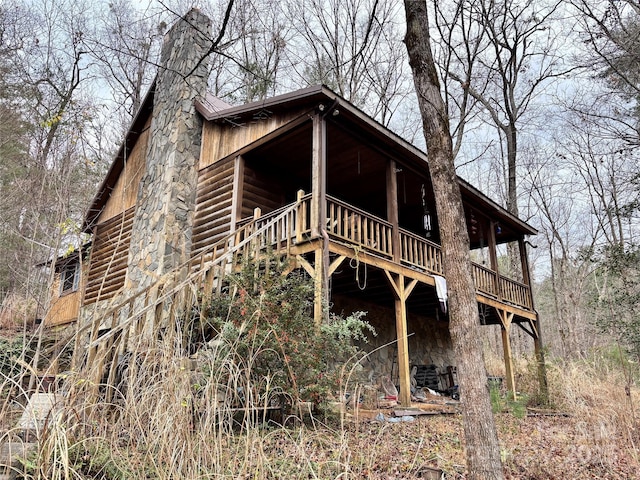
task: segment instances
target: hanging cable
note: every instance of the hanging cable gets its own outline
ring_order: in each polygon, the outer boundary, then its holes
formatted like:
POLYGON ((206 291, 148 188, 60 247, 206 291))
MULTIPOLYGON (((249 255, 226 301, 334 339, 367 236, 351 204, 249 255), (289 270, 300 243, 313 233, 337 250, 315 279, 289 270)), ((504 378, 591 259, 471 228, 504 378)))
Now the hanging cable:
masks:
POLYGON ((367 284, 367 265, 368 264, 364 263, 364 280, 362 286, 360 283, 359 272, 360 262, 359 258, 359 254, 361 250, 361 247, 353 245, 352 247, 354 251, 354 258, 350 259, 350 266, 356 270, 355 274, 356 278, 356 282, 358 287, 361 291, 365 291, 367 284))

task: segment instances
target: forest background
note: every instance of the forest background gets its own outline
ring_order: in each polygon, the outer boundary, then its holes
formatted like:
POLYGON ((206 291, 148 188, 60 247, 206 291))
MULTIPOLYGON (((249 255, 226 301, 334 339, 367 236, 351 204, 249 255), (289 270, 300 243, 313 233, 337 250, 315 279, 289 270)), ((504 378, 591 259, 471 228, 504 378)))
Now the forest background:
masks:
MULTIPOLYGON (((550 353, 563 358, 581 357, 601 345, 619 344, 637 356, 640 352, 640 323, 634 313, 640 301, 638 232, 640 112, 640 7, 632 0, 541 0, 484 2, 460 1, 432 1, 432 40, 452 129, 458 174, 538 229, 539 235, 530 239, 529 252, 544 340, 550 353)), ((79 0, 7 0, 0 5, 0 253, 0 302, 3 322, 41 317, 47 308, 48 271, 42 265, 50 259, 85 242, 79 229, 86 209, 156 71, 159 48, 165 31, 193 2, 91 2, 79 0)), ((402 4, 389 0, 236 0, 224 35, 212 56, 209 90, 230 104, 241 104, 318 83, 326 85, 407 140, 424 147, 414 88, 403 42, 405 30, 402 4)), ((221 31, 228 3, 211 1, 198 5, 214 22, 213 31, 221 31)), ((516 352, 530 351, 526 336, 517 333, 516 352)), ((508 268, 508 251, 503 251, 504 269, 508 268)))
MULTIPOLYGON (((567 370, 561 381, 568 385, 578 361, 596 358, 619 361, 629 403, 633 364, 640 355, 640 322, 635 313, 640 303, 640 244, 638 238, 640 175, 638 145, 640 141, 640 6, 633 0, 431 1, 429 5, 431 40, 451 129, 457 171, 462 177, 538 229, 539 235, 529 239, 529 252, 543 339, 553 366, 567 370)), ((5 1, 0 6, 0 259, 0 328, 23 334, 15 353, 26 343, 36 320, 48 309, 49 260, 77 248, 88 239, 80 232, 85 211, 157 71, 160 45, 168 27, 194 3, 171 0, 152 2, 61 0, 5 1)), ((214 21, 213 31, 221 33, 211 54, 209 91, 231 104, 242 104, 322 82, 387 127, 421 148, 425 148, 417 99, 403 39, 406 30, 403 6, 391 0, 201 1, 197 6, 214 21)), ((610 427, 632 443, 637 439, 633 404, 631 421, 610 427)), ((532 351, 528 336, 514 331, 515 356, 524 358, 532 351)), ((499 330, 484 329, 486 350, 496 352, 500 349, 499 330)), ((500 251, 501 271, 512 268, 509 249, 500 251)), ((5 356, 12 354, 9 340, 2 339, 5 356)), ((488 262, 486 248, 474 260, 488 262)), ((576 394, 575 406, 590 396, 576 394)), ((589 439, 595 446, 604 434, 589 439)))

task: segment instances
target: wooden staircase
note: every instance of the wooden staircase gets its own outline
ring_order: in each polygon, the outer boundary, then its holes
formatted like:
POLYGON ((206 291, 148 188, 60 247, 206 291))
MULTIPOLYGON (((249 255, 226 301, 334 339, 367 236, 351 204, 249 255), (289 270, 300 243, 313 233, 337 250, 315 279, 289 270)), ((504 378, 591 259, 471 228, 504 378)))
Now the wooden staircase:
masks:
MULTIPOLYGON (((75 355, 73 367, 78 368, 82 363, 92 371, 91 377, 93 385, 115 385, 119 357, 135 345, 143 349, 151 349, 161 330, 165 339, 170 333, 179 317, 203 306, 215 295, 219 295, 228 274, 247 262, 258 263, 269 251, 287 256, 292 246, 308 231, 303 227, 308 224, 307 206, 309 201, 300 196, 299 201, 262 217, 258 213, 234 232, 212 246, 197 253, 190 260, 158 279, 155 283, 122 301, 102 314, 96 314, 87 325, 80 329, 77 335, 75 352, 83 351, 80 342, 89 330, 89 341, 84 359, 75 355)), ((112 397, 108 388, 106 398, 112 397)))

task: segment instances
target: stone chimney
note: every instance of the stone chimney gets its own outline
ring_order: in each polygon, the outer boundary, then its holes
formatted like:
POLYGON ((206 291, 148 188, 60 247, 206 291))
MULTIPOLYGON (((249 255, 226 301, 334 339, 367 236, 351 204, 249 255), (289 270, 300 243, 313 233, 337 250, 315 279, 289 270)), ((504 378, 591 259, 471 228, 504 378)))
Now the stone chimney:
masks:
POLYGON ((139 188, 129 251, 126 287, 131 294, 148 286, 161 276, 187 260, 190 254, 199 155, 201 146, 202 120, 195 108, 194 99, 205 95, 207 84, 208 60, 206 56, 210 46, 210 19, 194 8, 177 22, 165 36, 161 56, 160 66, 156 81, 150 136, 146 160, 146 170, 139 188))

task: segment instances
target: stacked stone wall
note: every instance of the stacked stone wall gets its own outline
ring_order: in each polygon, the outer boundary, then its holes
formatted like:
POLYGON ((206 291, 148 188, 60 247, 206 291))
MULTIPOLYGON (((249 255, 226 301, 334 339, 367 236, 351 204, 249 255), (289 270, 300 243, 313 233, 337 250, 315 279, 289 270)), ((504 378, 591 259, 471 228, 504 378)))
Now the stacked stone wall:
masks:
MULTIPOLYGON (((368 343, 361 345, 364 350, 371 352, 363 364, 365 372, 371 383, 379 383, 380 378, 388 376, 396 382, 398 373, 395 313, 393 308, 387 308, 371 303, 365 303, 358 299, 334 296, 333 301, 333 312, 347 315, 355 311, 363 311, 367 313, 365 318, 375 329, 377 336, 370 336, 368 343)), ((448 322, 435 318, 435 311, 433 316, 425 316, 408 314, 407 325, 410 366, 417 365, 435 365, 440 373, 446 372, 447 366, 455 366, 455 360, 448 327, 448 322)))
POLYGON ((161 58, 161 66, 157 77, 150 137, 145 170, 138 195, 129 254, 126 288, 130 294, 151 284, 156 279, 189 259, 197 182, 197 171, 201 145, 202 120, 196 111, 194 100, 206 92, 208 63, 206 59, 210 43, 210 20, 197 10, 193 10, 175 24, 165 37, 161 58))

